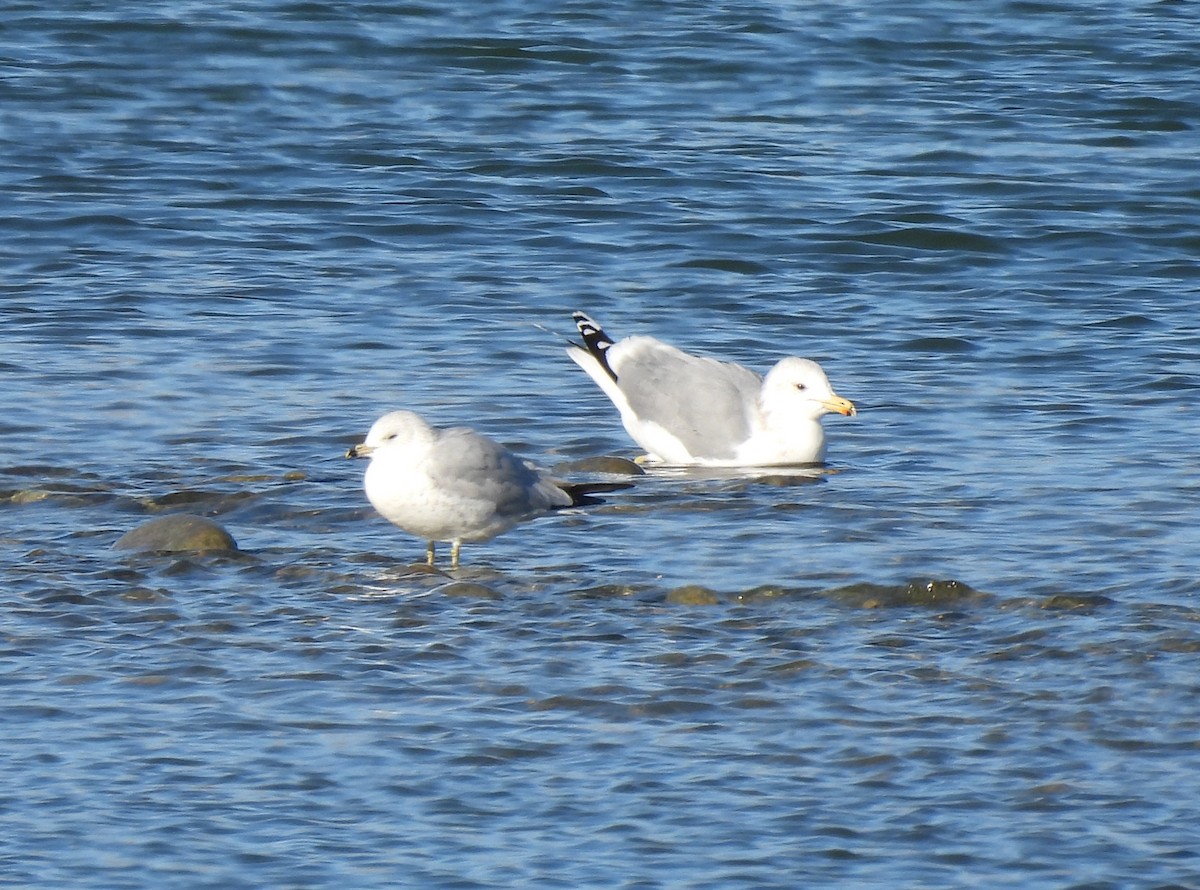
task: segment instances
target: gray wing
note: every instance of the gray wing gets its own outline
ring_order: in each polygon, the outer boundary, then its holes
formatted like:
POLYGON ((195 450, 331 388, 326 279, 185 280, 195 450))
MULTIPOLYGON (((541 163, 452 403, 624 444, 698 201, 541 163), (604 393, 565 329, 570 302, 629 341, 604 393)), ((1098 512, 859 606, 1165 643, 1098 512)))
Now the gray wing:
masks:
POLYGON ((430 478, 437 487, 454 496, 491 504, 498 517, 513 518, 571 504, 570 496, 552 483, 542 472, 497 443, 468 428, 454 428, 441 431, 429 470, 430 478))
POLYGON ((635 336, 610 347, 608 358, 617 376, 617 385, 625 395, 631 409, 640 420, 654 422, 678 438, 693 456, 720 458, 733 457, 737 449, 752 433, 751 424, 761 390, 762 378, 744 366, 691 355, 653 338, 635 336))

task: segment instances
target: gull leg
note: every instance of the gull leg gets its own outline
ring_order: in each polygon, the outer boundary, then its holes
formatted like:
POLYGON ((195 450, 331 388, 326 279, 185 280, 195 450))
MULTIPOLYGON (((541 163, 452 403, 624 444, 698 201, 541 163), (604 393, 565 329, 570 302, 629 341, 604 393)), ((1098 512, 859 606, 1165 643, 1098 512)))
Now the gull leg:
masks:
POLYGON ((427 542, 427 548, 426 552, 427 556, 427 565, 431 567, 435 566, 435 542, 431 540, 427 542))
POLYGON ((452 542, 451 559, 451 567, 457 569, 459 566, 461 545, 462 541, 457 539, 452 542))

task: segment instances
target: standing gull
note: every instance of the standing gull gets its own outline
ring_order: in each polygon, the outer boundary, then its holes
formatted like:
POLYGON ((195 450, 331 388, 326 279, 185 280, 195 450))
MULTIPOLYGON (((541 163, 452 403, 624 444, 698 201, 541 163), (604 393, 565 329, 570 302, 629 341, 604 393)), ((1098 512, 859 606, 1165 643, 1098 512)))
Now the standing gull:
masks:
POLYGON ((347 458, 370 457, 363 484, 369 501, 382 516, 405 531, 427 540, 427 564, 434 565, 436 541, 451 541, 451 566, 457 568, 463 541, 487 541, 519 523, 555 509, 588 503, 587 493, 629 487, 622 483, 563 483, 484 436, 464 426, 437 430, 412 411, 393 411, 376 420, 363 442, 348 449, 347 458))
POLYGON ((850 416, 857 414, 853 403, 833 392, 821 365, 799 357, 783 357, 764 378, 740 364, 691 355, 650 336, 634 336, 614 343, 595 321, 580 311, 572 316, 585 343, 568 347, 568 355, 594 380, 617 407, 628 434, 648 452, 647 460, 674 465, 738 466, 744 467, 812 464, 824 461, 825 437, 819 418, 829 412, 850 416))

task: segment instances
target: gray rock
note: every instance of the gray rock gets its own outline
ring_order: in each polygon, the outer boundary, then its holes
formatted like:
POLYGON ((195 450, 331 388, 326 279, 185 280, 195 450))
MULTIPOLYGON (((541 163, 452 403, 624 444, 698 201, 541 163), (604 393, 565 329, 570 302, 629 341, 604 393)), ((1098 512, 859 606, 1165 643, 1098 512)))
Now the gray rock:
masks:
POLYGON ((218 523, 203 517, 186 514, 172 514, 150 520, 126 533, 113 544, 115 549, 146 551, 171 551, 238 550, 237 545, 232 536, 218 523))

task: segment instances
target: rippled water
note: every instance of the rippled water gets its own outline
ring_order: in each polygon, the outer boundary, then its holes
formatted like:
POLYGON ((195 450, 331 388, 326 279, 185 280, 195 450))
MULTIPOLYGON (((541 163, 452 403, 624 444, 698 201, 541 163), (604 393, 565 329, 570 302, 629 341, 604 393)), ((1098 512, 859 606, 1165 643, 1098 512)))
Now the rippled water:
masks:
POLYGON ((0 249, 3 253, 0 446, 5 784, 0 792, 0 885, 17 887, 1199 886, 1200 756, 1198 460, 1200 15, 1191 3, 467 4, 149 3, 124 14, 103 4, 15 1, 0 12, 0 249), (636 455, 609 403, 560 350, 574 308, 590 311, 614 334, 646 333, 764 369, 783 353, 816 357, 861 415, 828 419, 830 472, 801 477, 655 471, 599 508, 545 518, 465 551, 455 575, 414 571, 424 546, 372 514, 360 490, 362 465, 340 457, 381 412, 407 406, 440 423, 469 423, 549 466, 599 454, 636 455), (229 554, 129 554, 111 546, 127 530, 172 511, 218 519, 242 548, 229 554))

